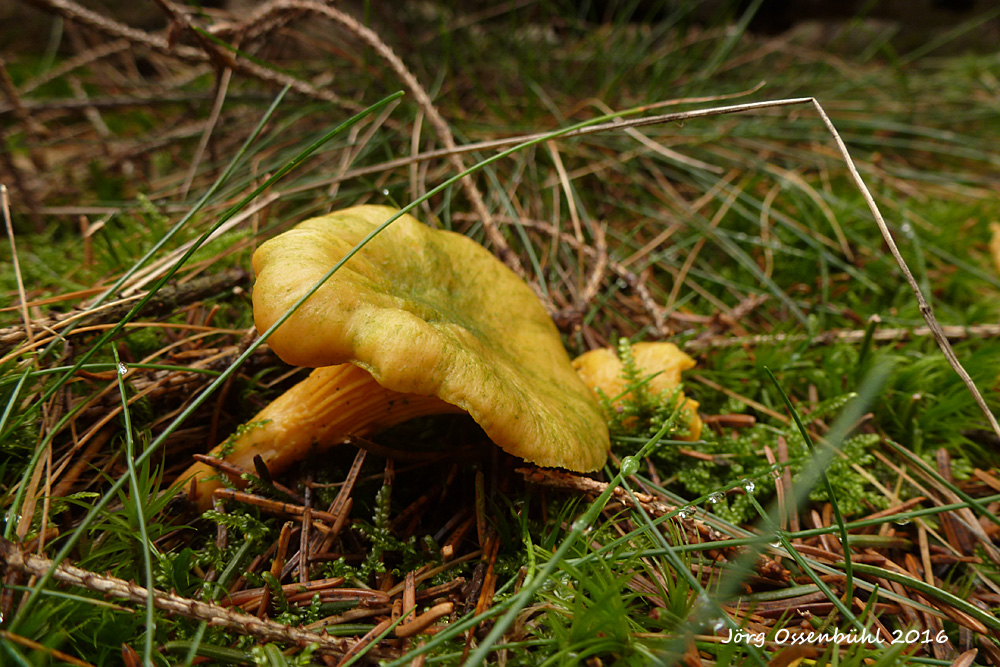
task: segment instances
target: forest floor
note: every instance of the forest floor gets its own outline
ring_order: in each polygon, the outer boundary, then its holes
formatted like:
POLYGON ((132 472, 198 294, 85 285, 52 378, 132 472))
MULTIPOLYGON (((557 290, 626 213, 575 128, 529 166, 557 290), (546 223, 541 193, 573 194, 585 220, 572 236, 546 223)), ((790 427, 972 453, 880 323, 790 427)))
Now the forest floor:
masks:
POLYGON ((903 21, 882 17, 798 23, 776 36, 749 32, 750 12, 705 20, 680 3, 649 14, 569 10, 556 3, 508 3, 459 14, 430 2, 361 8, 354 14, 312 0, 273 0, 233 14, 158 0, 162 19, 90 10, 70 0, 34 0, 21 38, 11 36, 0 61, 0 175, 7 243, 0 245, 0 665, 373 664, 1000 665, 1000 354, 1000 53, 976 48, 997 29, 1000 10, 982 7, 916 39, 903 21), (604 402, 613 445, 605 468, 587 476, 536 468, 503 453, 464 415, 427 418, 337 446, 272 478, 267 469, 241 470, 249 489, 220 491, 213 510, 198 512, 180 474, 307 373, 282 361, 253 328, 251 256, 259 244, 310 217, 359 204, 385 204, 481 242, 532 286, 558 326, 569 353, 669 339, 697 363, 682 379, 705 425, 694 441, 674 414, 677 392, 652 393, 635 367, 622 379, 632 392, 617 409, 604 402))

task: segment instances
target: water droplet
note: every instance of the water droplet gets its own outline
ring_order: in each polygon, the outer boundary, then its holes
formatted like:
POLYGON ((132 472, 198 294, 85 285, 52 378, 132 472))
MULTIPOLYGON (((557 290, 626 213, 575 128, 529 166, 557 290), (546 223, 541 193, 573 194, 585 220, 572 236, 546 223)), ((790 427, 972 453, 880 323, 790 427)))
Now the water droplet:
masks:
POLYGON ((913 227, 909 222, 905 222, 900 226, 900 230, 903 235, 911 239, 914 235, 913 227))
POLYGON ((123 376, 127 374, 129 368, 123 363, 118 361, 117 368, 117 372, 119 376, 123 376))
POLYGON ((700 592, 696 598, 689 613, 689 618, 703 627, 710 627, 715 631, 721 630, 725 623, 725 619, 721 617, 717 606, 705 592, 700 592))
POLYGON ((751 480, 745 479, 740 483, 747 494, 753 494, 756 488, 756 484, 751 480))
POLYGON ((681 519, 684 520, 691 518, 694 514, 694 508, 690 506, 685 506, 679 509, 676 516, 681 519))
POLYGON ((578 531, 582 533, 586 533, 590 532, 590 524, 584 517, 580 517, 573 522, 571 526, 573 531, 578 531))
POLYGON ((382 191, 381 190, 383 196, 389 196, 390 192, 389 189, 385 188, 383 188, 382 191))
POLYGON ((627 476, 635 475, 639 468, 639 460, 633 456, 627 456, 622 459, 620 468, 622 475, 627 476))
POLYGON ((773 479, 777 480, 781 478, 783 474, 783 470, 779 468, 775 468, 770 471, 770 474, 773 479))
POLYGON ((720 492, 713 492, 707 499, 710 504, 716 504, 724 499, 724 494, 720 492))
POLYGON ((894 519, 894 523, 898 526, 906 526, 911 523, 911 519, 908 517, 902 517, 895 520, 894 519))

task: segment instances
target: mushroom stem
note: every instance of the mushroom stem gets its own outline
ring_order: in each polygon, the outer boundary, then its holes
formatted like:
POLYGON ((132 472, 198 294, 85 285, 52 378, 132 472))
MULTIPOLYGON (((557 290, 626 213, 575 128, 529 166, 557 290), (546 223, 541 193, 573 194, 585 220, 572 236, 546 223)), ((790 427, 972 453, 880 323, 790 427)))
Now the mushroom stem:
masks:
MULTIPOLYGON (((421 416, 464 412, 437 397, 397 392, 381 387, 366 370, 352 364, 341 364, 316 369, 306 378, 268 405, 232 437, 214 448, 209 454, 247 470, 254 470, 254 458, 259 455, 271 473, 278 474, 309 454, 319 452, 338 444, 351 435, 364 437, 421 416)), ((218 473, 209 465, 200 462, 191 466, 179 479, 184 480, 196 479, 195 499, 200 510, 210 508, 212 492, 223 484, 217 478, 218 473)))

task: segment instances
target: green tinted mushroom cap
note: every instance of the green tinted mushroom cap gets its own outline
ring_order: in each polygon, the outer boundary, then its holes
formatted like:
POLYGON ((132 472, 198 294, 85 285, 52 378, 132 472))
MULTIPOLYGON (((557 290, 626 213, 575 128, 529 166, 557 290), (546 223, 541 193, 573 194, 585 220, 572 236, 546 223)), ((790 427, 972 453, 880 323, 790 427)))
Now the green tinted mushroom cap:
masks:
MULTIPOLYGON (((484 248, 460 234, 431 229, 405 214, 372 239, 275 331, 267 342, 284 361, 298 366, 319 367, 350 363, 365 369, 384 388, 403 393, 434 396, 469 413, 496 444, 511 454, 540 465, 587 472, 602 466, 609 448, 609 434, 598 403, 574 371, 556 328, 531 289, 484 248)), ((262 245, 252 259, 257 278, 253 296, 255 322, 259 331, 265 331, 360 241, 397 212, 384 206, 359 206, 307 221, 262 245)))

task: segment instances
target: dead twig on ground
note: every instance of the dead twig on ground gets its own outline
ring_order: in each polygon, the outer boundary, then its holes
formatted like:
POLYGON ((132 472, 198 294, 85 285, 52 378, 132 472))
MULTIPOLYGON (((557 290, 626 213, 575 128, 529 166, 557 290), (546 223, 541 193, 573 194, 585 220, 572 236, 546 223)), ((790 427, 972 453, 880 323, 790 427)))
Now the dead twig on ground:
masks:
MULTIPOLYGON (((44 319, 31 321, 29 325, 14 326, 0 329, 0 356, 5 356, 23 341, 32 341, 35 334, 56 333, 75 321, 75 328, 117 323, 146 293, 141 293, 106 304, 98 308, 74 311, 44 319)), ((153 318, 173 313, 181 307, 208 298, 219 295, 247 282, 249 275, 244 268, 232 268, 215 274, 197 278, 189 282, 176 285, 167 285, 160 289, 143 311, 143 317, 153 318)))
MULTIPOLYGON (((346 651, 345 642, 322 633, 309 632, 298 628, 259 618, 212 603, 189 599, 172 593, 153 591, 153 602, 157 609, 250 635, 264 642, 277 641, 303 647, 315 644, 319 653, 340 656, 346 651)), ((40 577, 50 572, 53 579, 67 585, 78 586, 104 595, 110 598, 145 604, 149 598, 149 591, 137 584, 110 576, 96 573, 65 563, 57 565, 47 558, 25 553, 12 542, 0 537, 0 556, 8 568, 40 577)))
MULTIPOLYGON (((859 343, 863 341, 867 332, 863 329, 842 329, 825 331, 815 335, 805 334, 764 334, 730 337, 717 337, 685 341, 682 346, 687 350, 701 350, 731 347, 754 347, 765 345, 793 344, 809 341, 811 345, 828 345, 838 342, 850 342, 859 343)), ((950 340, 964 340, 974 338, 992 338, 1000 336, 1000 324, 980 324, 967 326, 940 326, 940 332, 950 340)), ((932 328, 927 326, 901 327, 876 330, 872 335, 872 340, 883 341, 904 341, 934 335, 932 328)))

